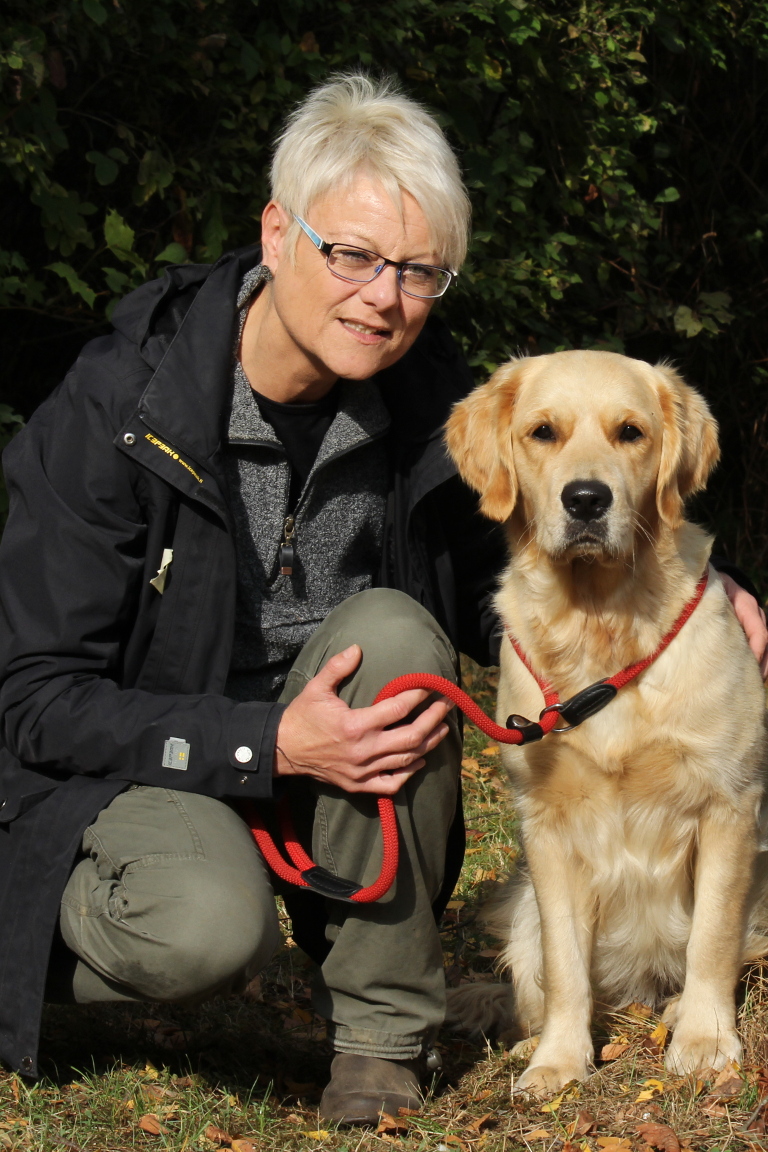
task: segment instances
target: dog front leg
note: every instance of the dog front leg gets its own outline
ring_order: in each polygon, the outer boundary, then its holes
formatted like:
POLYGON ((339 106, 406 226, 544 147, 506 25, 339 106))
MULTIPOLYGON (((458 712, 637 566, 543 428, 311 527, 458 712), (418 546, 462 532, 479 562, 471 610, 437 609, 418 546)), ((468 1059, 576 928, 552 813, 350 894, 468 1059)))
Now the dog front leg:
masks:
POLYGON ((754 807, 749 811, 737 813, 721 809, 705 816, 700 825, 698 857, 695 874, 694 909, 686 957, 686 977, 683 991, 674 1008, 674 1030, 665 1065, 677 1074, 721 1068, 730 1060, 739 1062, 742 1050, 735 1023, 735 987, 742 963, 746 900, 751 881, 756 847, 754 807))
POLYGON ((593 1054, 590 1032, 591 1006, 590 969, 594 922, 593 900, 587 880, 582 871, 558 844, 554 837, 534 833, 526 842, 526 852, 540 913, 543 969, 544 1019, 540 1041, 527 1068, 517 1082, 519 1089, 542 1094, 557 1090, 572 1080, 582 1080, 587 1077, 593 1054))

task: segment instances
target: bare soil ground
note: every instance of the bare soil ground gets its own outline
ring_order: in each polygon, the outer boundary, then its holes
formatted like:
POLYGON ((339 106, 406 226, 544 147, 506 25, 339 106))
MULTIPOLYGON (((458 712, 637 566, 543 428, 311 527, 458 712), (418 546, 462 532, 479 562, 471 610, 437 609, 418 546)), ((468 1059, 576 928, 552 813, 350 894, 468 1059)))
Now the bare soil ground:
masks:
MULTIPOLYGON (((317 1106, 331 1058, 322 1023, 312 1012, 309 989, 311 962, 293 945, 287 920, 284 947, 247 997, 215 1001, 193 1010, 146 1006, 47 1007, 43 1024, 43 1079, 35 1085, 0 1070, 0 1149, 48 1152, 120 1152, 131 1149, 207 1152, 229 1148, 236 1152, 326 1149, 336 1152, 369 1152, 386 1147, 434 1152, 633 1152, 696 1150, 755 1152, 766 1147, 764 1108, 768 1099, 768 968, 756 966, 745 975, 739 993, 745 1062, 716 1077, 696 1079, 668 1076, 663 1067, 664 1029, 646 1006, 636 1004, 596 1024, 597 1071, 584 1085, 573 1085, 549 1102, 532 1100, 513 1093, 515 1078, 525 1065, 501 1044, 471 1043, 445 1031, 438 1041, 444 1065, 420 1114, 383 1118, 379 1130, 325 1130, 318 1119, 317 1106)), ((442 926, 448 983, 493 980, 497 942, 484 934, 476 915, 487 893, 515 865, 516 819, 499 768, 498 752, 481 733, 467 730, 463 773, 469 837, 465 869, 442 926)), ((465 684, 491 713, 495 677, 466 665, 465 684)))

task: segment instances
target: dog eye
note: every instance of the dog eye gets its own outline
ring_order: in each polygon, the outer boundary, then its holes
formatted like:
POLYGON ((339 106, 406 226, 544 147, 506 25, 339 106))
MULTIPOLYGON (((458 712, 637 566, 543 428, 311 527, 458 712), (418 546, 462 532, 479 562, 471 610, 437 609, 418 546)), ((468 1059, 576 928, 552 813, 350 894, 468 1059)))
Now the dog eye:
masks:
POLYGON ((620 440, 626 442, 631 442, 643 437, 642 431, 637 427, 627 423, 621 430, 619 437, 620 440))
POLYGON ((532 437, 542 441, 554 441, 556 438, 554 432, 550 426, 546 424, 542 424, 531 432, 532 437))

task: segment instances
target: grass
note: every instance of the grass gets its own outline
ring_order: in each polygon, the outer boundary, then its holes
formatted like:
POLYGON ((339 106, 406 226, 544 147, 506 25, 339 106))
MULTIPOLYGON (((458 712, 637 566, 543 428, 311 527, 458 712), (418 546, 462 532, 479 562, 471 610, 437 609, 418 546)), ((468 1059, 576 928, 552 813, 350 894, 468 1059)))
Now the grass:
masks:
MULTIPOLYGON (((43 1079, 33 1086, 13 1074, 0 1071, 0 1149, 51 1152, 211 1152, 231 1146, 233 1152, 321 1150, 363 1152, 390 1147, 407 1152, 647 1152, 652 1145, 664 1152, 687 1148, 712 1152, 754 1152, 767 1146, 761 1101, 768 1093, 768 969, 753 967, 742 982, 740 1016, 746 1054, 743 1067, 710 1081, 668 1076, 663 1067, 663 1030, 647 1008, 637 1004, 596 1024, 595 1037, 598 1055, 611 1043, 613 1059, 598 1062, 598 1070, 584 1085, 573 1085, 548 1104, 509 1094, 525 1063, 500 1045, 470 1043, 446 1032, 438 1039, 444 1066, 420 1115, 384 1119, 379 1131, 326 1131, 318 1120, 317 1107, 331 1057, 322 1022, 312 1014, 308 985, 311 963, 290 940, 288 922, 284 947, 248 996, 211 1002, 193 1010, 143 1005, 103 1005, 86 1008, 47 1007, 43 1023, 43 1079)), ((499 757, 482 734, 467 730, 463 771, 469 836, 466 866, 442 926, 447 981, 492 980, 497 943, 484 935, 476 916, 486 893, 510 869, 516 854, 516 822, 500 772, 499 757)), ((494 677, 467 665, 464 682, 488 712, 492 711, 494 677)))

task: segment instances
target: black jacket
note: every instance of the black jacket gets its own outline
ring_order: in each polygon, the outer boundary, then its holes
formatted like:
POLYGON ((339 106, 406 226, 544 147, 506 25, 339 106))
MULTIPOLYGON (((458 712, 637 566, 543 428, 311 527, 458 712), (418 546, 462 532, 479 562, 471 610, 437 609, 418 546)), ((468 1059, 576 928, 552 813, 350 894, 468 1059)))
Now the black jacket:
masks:
MULTIPOLYGON (((11 444, 3 459, 12 508, 0 551, 0 926, 0 1056, 27 1076, 36 1074, 37 1036, 46 975, 60 899, 86 825, 131 781, 229 799, 270 796, 272 755, 281 705, 235 702, 222 695, 230 661, 235 603, 235 556, 221 465, 223 423, 227 407, 239 283, 259 254, 253 248, 224 256, 215 266, 181 266, 133 293, 115 310, 115 332, 88 345, 64 381, 11 444), (176 735, 192 746, 187 771, 162 766, 165 740, 176 735), (166 547, 173 547, 173 562, 163 595, 150 584, 166 547), (234 750, 245 743, 257 753, 245 767, 234 759, 234 750)), ((443 323, 433 317, 406 358, 376 378, 393 420, 388 440, 391 477, 379 584, 401 589, 423 604, 443 625, 455 647, 485 664, 494 660, 490 596, 505 553, 500 532, 477 514, 475 498, 458 478, 442 446, 441 430, 451 405, 473 387, 471 378, 443 323)))

